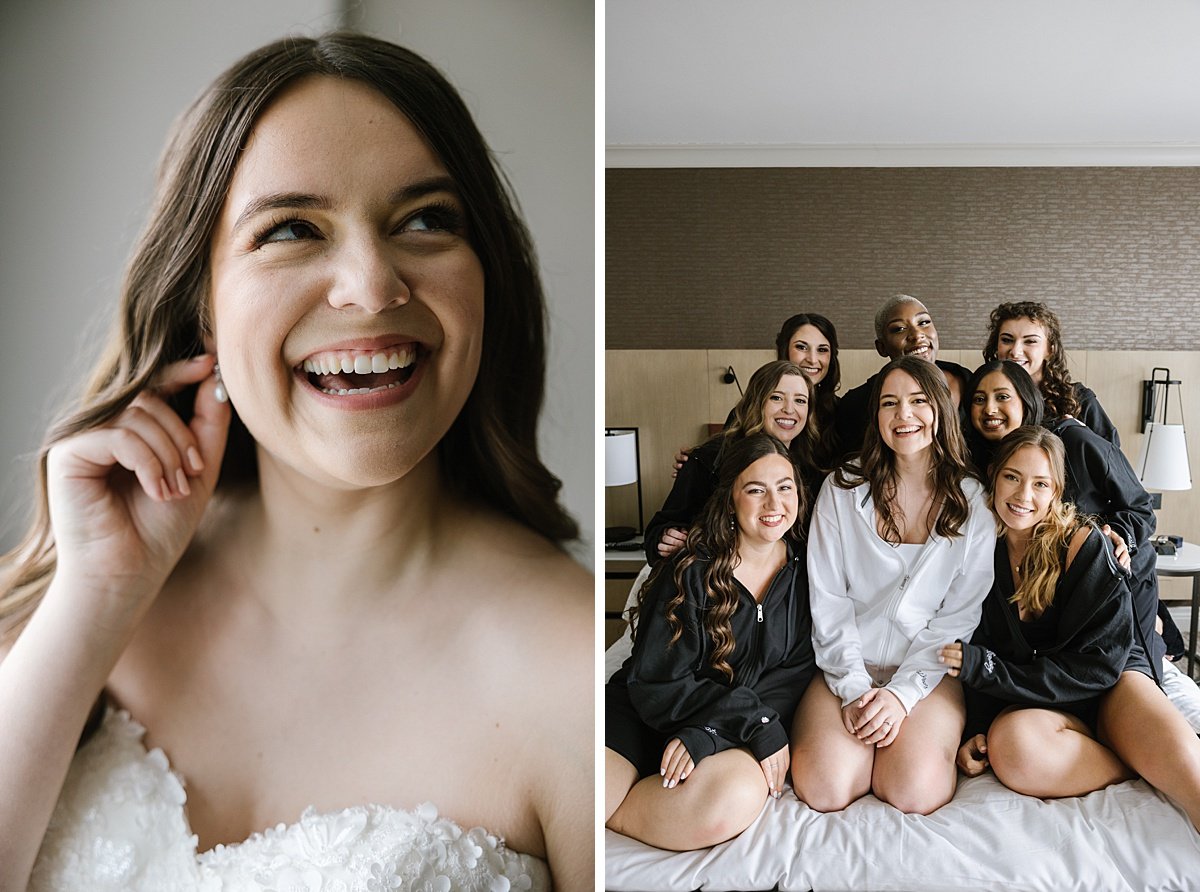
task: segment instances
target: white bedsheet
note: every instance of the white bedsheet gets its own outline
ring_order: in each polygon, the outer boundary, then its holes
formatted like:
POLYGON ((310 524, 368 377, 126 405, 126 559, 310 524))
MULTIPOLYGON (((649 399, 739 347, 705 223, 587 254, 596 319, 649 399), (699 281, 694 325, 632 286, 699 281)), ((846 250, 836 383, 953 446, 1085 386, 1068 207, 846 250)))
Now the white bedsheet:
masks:
MULTIPOLYGON (((818 814, 799 801, 789 789, 780 801, 768 801, 756 822, 736 839, 708 850, 677 854, 656 849, 605 830, 606 888, 615 892, 718 890, 857 890, 924 892, 986 892, 990 890, 1042 892, 1173 892, 1200 889, 1200 837, 1181 810, 1142 780, 1115 785, 1081 798, 1045 801, 1010 792, 989 773, 975 779, 961 779, 953 802, 929 816, 904 815, 869 795, 840 813, 818 814)), ((1200 733, 1200 690, 1174 666, 1168 664, 1164 689, 1200 733)), ((623 662, 630 648, 627 634, 606 652, 606 679, 623 662)))

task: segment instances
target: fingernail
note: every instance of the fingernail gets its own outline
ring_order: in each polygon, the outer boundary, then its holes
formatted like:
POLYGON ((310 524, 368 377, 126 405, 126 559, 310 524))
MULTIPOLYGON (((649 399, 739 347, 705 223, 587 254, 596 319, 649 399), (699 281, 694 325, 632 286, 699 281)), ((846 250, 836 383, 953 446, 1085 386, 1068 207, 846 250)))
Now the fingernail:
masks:
POLYGON ((669 785, 670 786, 668 787, 673 789, 677 784, 676 780, 672 780, 669 785))
POLYGON ((662 788, 668 788, 669 786, 669 782, 668 780, 664 778, 662 786, 664 787, 662 788))
POLYGON ((191 496, 190 487, 188 483, 186 475, 182 469, 182 468, 176 470, 176 479, 179 491, 185 496, 191 496))
POLYGON ((663 769, 660 769, 660 776, 665 776, 665 768, 661 768, 663 769))
POLYGON ((189 446, 187 450, 187 455, 188 461, 193 470, 198 473, 204 470, 204 464, 201 456, 197 449, 193 446, 189 446))
POLYGON ((165 477, 160 479, 159 484, 159 494, 160 500, 165 502, 171 500, 171 495, 169 487, 165 477))

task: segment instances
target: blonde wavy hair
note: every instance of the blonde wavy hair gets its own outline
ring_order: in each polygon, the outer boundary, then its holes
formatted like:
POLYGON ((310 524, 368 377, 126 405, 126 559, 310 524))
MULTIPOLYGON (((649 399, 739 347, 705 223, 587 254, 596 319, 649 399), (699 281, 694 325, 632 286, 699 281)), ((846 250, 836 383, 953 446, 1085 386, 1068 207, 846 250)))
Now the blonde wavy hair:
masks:
MULTIPOLYGON (((1039 616, 1052 604, 1057 584, 1062 571, 1063 553, 1077 529, 1087 518, 1078 515, 1073 505, 1061 501, 1065 483, 1065 451, 1061 438, 1045 428, 1026 424, 1009 433, 1000 443, 990 468, 987 503, 995 513, 994 495, 997 479, 1006 465, 1021 448, 1032 447, 1042 450, 1049 461, 1054 492, 1046 516, 1033 529, 1030 543, 1022 563, 1021 579, 1010 601, 1030 615, 1039 616)), ((997 535, 1003 539, 1008 528, 997 519, 997 535)))

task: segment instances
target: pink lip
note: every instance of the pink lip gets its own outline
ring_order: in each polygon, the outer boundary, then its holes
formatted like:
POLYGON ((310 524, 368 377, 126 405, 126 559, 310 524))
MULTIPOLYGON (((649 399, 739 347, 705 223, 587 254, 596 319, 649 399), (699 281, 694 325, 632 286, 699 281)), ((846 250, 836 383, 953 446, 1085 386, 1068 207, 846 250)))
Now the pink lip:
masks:
POLYGON ((294 364, 299 366, 310 357, 329 352, 377 352, 388 348, 412 345, 421 348, 421 343, 413 338, 398 334, 387 334, 375 337, 347 339, 329 344, 313 349, 294 364))

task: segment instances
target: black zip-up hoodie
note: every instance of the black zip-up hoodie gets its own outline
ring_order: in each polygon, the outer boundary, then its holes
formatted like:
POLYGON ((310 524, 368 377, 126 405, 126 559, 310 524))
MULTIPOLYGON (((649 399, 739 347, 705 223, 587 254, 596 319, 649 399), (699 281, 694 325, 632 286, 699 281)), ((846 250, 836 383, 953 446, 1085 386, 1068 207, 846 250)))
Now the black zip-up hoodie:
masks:
POLYGON ((740 600, 730 620, 735 646, 727 661, 734 670, 733 682, 710 666, 712 643, 703 627, 703 614, 707 607, 703 576, 709 562, 697 561, 684 574, 685 601, 675 611, 683 626, 681 638, 668 647, 671 634, 664 609, 674 593, 673 564, 663 568, 640 613, 632 654, 608 682, 626 687, 631 704, 646 725, 667 737, 678 737, 695 763, 714 753, 743 745, 760 761, 788 744, 788 725, 814 671, 806 564, 803 548, 789 542, 787 563, 774 577, 760 605, 736 579, 740 600))
POLYGON ((963 643, 963 664, 960 677, 966 689, 968 722, 963 738, 986 731, 999 709, 991 708, 984 698, 973 697, 976 692, 1006 703, 1033 706, 1047 706, 1084 701, 1101 694, 1116 685, 1134 643, 1134 626, 1129 590, 1106 537, 1094 527, 1069 568, 1060 575, 1053 600, 1059 612, 1055 645, 1035 651, 1021 633, 1016 607, 1008 601, 1014 591, 1005 540, 997 540, 995 559, 995 581, 984 603, 982 617, 970 643, 963 643))

